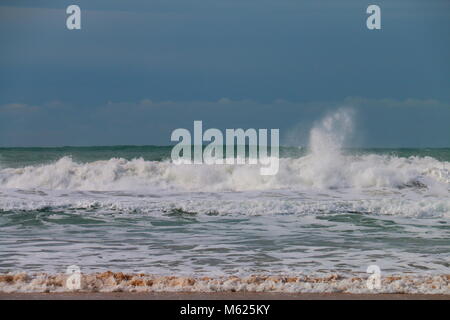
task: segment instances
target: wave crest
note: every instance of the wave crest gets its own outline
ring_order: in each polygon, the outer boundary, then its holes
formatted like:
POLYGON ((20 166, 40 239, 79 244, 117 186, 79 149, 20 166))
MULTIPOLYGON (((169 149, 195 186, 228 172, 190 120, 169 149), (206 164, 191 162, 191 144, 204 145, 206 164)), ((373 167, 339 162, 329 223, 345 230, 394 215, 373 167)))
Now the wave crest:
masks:
POLYGON ((87 163, 76 163, 69 157, 63 157, 54 163, 15 169, 9 168, 0 170, 0 187, 5 188, 64 190, 114 191, 140 190, 155 191, 159 189, 172 189, 188 191, 240 191, 281 189, 304 190, 312 189, 375 188, 426 188, 448 192, 450 181, 450 163, 444 162, 428 157, 414 157, 404 158, 382 155, 348 156, 344 155, 336 156, 332 162, 314 154, 298 158, 280 158, 280 170, 277 176, 260 176, 258 165, 175 165, 169 162, 146 161, 141 158, 130 160, 115 158, 105 161, 98 161, 87 163))

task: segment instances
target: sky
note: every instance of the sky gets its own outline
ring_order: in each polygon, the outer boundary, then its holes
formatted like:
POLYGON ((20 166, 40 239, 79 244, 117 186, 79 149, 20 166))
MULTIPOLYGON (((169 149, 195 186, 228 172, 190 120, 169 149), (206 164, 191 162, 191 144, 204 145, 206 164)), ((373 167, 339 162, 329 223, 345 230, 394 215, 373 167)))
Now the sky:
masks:
POLYGON ((312 126, 326 114, 342 107, 354 109, 355 118, 354 146, 376 147, 450 147, 450 0, 399 0, 395 1, 333 0, 111 0, 2 0, 0 6, 0 146, 169 145, 171 132, 177 128, 193 129, 193 120, 203 120, 203 128, 278 128, 283 145, 305 145, 312 126), (367 8, 371 3, 381 7, 381 30, 370 30, 366 28, 367 8), (68 30, 66 8, 73 3, 81 7, 81 30, 68 30))

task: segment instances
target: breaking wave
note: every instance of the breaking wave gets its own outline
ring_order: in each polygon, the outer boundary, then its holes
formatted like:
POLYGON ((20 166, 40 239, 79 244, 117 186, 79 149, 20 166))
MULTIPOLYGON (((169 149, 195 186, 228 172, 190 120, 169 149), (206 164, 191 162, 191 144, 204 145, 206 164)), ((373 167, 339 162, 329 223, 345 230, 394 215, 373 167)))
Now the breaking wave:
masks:
POLYGON ((421 158, 417 157, 403 158, 376 154, 357 156, 338 155, 327 159, 313 153, 297 159, 286 158, 280 160, 280 170, 276 176, 260 176, 258 166, 252 165, 175 165, 169 162, 146 161, 142 159, 127 160, 114 158, 106 161, 97 161, 89 163, 76 163, 69 157, 64 157, 52 164, 33 166, 15 169, 9 168, 0 170, 0 187, 5 188, 20 188, 24 189, 37 188, 56 190, 120 191, 135 190, 176 189, 187 191, 236 191, 286 189, 297 189, 304 190, 309 188, 324 189, 357 188, 400 188, 409 187, 441 189, 448 192, 450 181, 450 162, 444 162, 428 157, 421 158))
POLYGON ((97 161, 86 163, 77 163, 70 157, 63 157, 54 163, 16 168, 5 168, 0 170, 0 188, 20 188, 25 189, 36 188, 52 190, 119 191, 153 191, 163 189, 186 191, 240 191, 286 189, 307 191, 313 189, 355 189, 406 188, 427 189, 447 195, 450 182, 450 162, 440 161, 431 157, 411 156, 407 158, 382 154, 364 154, 360 155, 348 154, 342 151, 353 130, 352 111, 345 109, 341 109, 336 112, 328 115, 311 130, 309 152, 301 157, 279 159, 279 173, 274 176, 260 176, 260 165, 200 165, 186 164, 176 165, 168 161, 147 161, 142 158, 128 160, 121 158, 114 158, 104 161, 97 161))

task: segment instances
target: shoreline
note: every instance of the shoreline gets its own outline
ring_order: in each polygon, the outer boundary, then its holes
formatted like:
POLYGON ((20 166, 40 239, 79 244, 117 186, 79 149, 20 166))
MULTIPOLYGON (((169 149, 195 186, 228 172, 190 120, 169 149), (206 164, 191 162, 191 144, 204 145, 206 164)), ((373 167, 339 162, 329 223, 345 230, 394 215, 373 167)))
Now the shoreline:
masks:
POLYGON ((296 299, 304 297, 380 297, 384 295, 388 297, 417 297, 443 296, 448 298, 450 294, 450 274, 440 275, 397 275, 381 276, 376 288, 369 288, 372 283, 367 276, 356 276, 352 277, 335 274, 331 274, 327 276, 307 276, 255 275, 244 277, 231 276, 215 277, 162 276, 147 274, 138 274, 107 271, 102 273, 85 274, 81 273, 67 274, 33 274, 21 273, 0 275, 0 295, 5 297, 14 295, 26 297, 30 296, 41 297, 55 295, 55 297, 93 297, 100 296, 111 297, 115 295, 153 298, 162 297, 177 297, 181 296, 192 297, 197 295, 201 299, 218 296, 224 298, 228 296, 237 297, 241 296, 245 299, 252 299, 260 296, 271 297, 278 296, 287 298, 292 297, 296 299))
POLYGON ((141 293, 119 292, 103 293, 85 292, 65 293, 0 293, 0 300, 450 300, 450 295, 446 294, 388 294, 384 293, 364 294, 342 293, 277 293, 265 292, 261 293, 249 292, 209 292, 205 293, 199 292, 153 292, 141 293))

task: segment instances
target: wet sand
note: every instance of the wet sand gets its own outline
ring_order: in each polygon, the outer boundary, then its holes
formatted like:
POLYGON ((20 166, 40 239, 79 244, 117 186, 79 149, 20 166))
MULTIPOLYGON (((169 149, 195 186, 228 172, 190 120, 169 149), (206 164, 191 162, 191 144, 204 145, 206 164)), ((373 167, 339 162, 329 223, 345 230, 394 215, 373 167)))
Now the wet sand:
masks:
POLYGON ((113 293, 0 293, 0 300, 450 300, 450 295, 418 294, 358 294, 336 293, 234 293, 185 293, 181 292, 175 293, 128 293, 115 292, 113 293))

